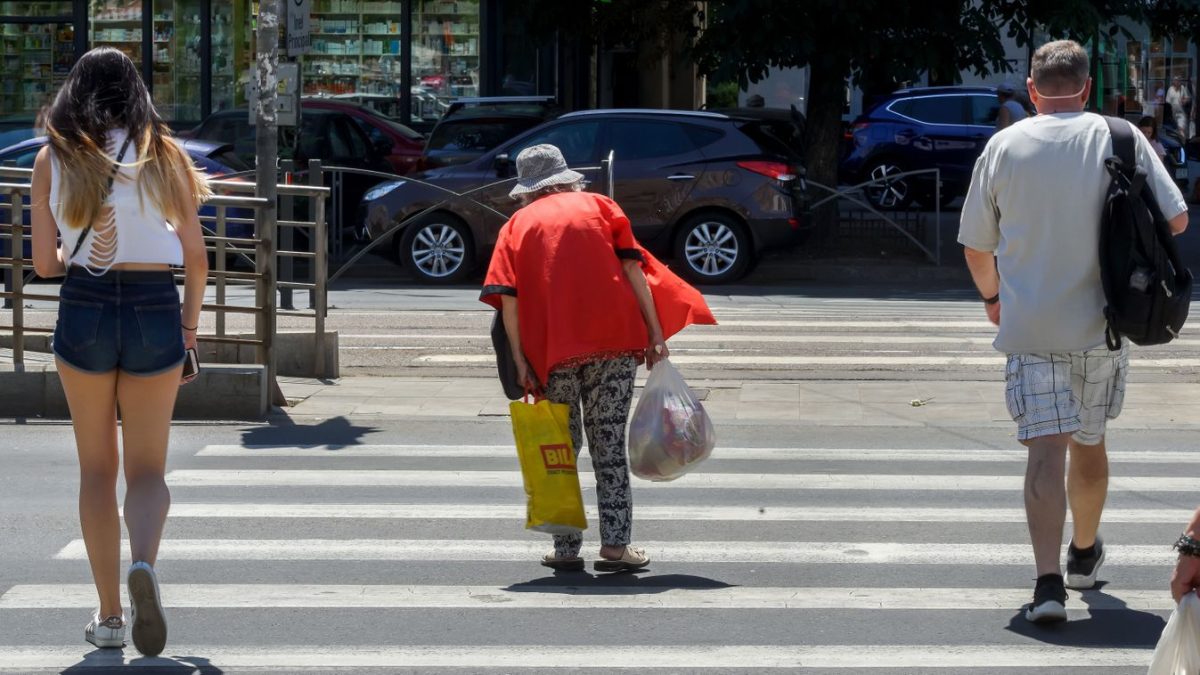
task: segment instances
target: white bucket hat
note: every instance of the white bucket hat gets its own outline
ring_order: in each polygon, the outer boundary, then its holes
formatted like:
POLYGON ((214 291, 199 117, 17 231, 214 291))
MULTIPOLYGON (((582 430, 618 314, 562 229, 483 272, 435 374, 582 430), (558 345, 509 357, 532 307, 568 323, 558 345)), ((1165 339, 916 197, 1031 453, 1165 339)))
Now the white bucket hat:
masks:
POLYGON ((529 147, 519 153, 516 159, 518 178, 517 183, 510 192, 511 197, 527 194, 549 186, 575 183, 584 179, 582 174, 569 169, 561 151, 555 145, 541 144, 529 147))

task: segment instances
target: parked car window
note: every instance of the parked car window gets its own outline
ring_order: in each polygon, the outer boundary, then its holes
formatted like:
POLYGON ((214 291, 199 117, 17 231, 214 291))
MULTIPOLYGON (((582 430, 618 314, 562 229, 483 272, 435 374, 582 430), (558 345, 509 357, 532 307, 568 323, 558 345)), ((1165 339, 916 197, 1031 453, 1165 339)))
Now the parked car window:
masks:
POLYGON ((21 168, 33 168, 37 155, 44 146, 34 146, 26 149, 18 154, 13 155, 5 158, 2 163, 5 165, 21 168))
POLYGON ((986 126, 994 126, 997 121, 1000 104, 997 98, 990 96, 971 96, 972 124, 986 126))
POLYGON ((530 136, 508 151, 509 156, 515 160, 521 150, 539 144, 553 144, 561 150, 569 166, 579 166, 595 160, 595 151, 600 123, 592 121, 558 124, 530 136))
POLYGON ((619 120, 611 123, 610 129, 611 147, 618 161, 624 160, 628 161, 679 155, 695 151, 695 146, 686 131, 678 123, 647 122, 641 121, 619 120))
POLYGON ((333 159, 366 159, 373 153, 367 144, 366 140, 347 115, 338 115, 332 119, 330 139, 333 159))
POLYGON ((501 119, 492 118, 484 120, 469 119, 444 121, 437 126, 429 138, 426 150, 436 150, 472 152, 482 154, 538 124, 540 120, 536 118, 523 118, 501 119))
POLYGON ((922 98, 912 99, 910 111, 903 114, 923 122, 934 124, 964 124, 963 100, 961 96, 932 96, 922 98))
POLYGON ((781 122, 756 121, 745 124, 740 128, 763 152, 786 157, 803 156, 803 140, 798 130, 794 124, 781 122))
POLYGON ((236 172, 250 171, 253 167, 245 163, 236 153, 231 150, 222 150, 208 156, 208 158, 236 172))
POLYGON ((298 135, 296 156, 302 160, 315 159, 328 160, 330 154, 326 151, 329 147, 324 116, 316 114, 307 114, 302 117, 300 134, 298 135))
POLYGON ((725 136, 724 132, 706 127, 688 124, 682 126, 685 132, 693 144, 695 148, 703 148, 719 141, 725 136))

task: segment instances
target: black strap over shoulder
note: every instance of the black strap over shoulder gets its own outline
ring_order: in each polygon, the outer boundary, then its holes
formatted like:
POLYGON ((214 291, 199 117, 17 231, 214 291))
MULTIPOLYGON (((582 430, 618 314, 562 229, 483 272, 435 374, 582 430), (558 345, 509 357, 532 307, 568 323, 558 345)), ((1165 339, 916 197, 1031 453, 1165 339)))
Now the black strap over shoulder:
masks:
POLYGON ((1137 166, 1136 157, 1136 141, 1133 128, 1127 121, 1118 118, 1103 116, 1111 133, 1113 155, 1121 160, 1127 172, 1134 172, 1137 166))
MULTIPOLYGON (((132 140, 132 135, 128 134, 119 152, 108 180, 107 193, 105 196, 105 201, 110 196, 118 173, 120 169, 120 164, 123 160, 126 152, 132 140)), ((67 262, 68 266, 81 249, 92 228, 92 223, 88 223, 82 232, 67 262)))

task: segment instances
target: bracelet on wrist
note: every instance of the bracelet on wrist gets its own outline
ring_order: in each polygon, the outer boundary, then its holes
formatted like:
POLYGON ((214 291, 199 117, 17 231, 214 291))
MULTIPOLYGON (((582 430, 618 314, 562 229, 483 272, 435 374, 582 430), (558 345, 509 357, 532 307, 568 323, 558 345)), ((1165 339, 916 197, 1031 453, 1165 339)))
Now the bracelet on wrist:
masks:
POLYGON ((995 296, 991 297, 981 297, 985 305, 993 305, 999 302, 1000 298, 999 292, 995 296))
POLYGON ((194 331, 198 330, 198 325, 193 327, 189 327, 181 324, 182 329, 185 330, 190 331, 194 331))
POLYGON ((1183 555, 1194 557, 1200 557, 1200 541, 1184 532, 1174 544, 1173 548, 1183 555))

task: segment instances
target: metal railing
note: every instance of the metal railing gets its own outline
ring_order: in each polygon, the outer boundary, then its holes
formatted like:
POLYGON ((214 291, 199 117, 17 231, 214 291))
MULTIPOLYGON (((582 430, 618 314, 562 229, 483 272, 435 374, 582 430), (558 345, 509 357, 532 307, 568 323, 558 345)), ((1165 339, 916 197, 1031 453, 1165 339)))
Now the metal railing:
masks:
POLYGON ((811 180, 807 180, 808 186, 827 195, 811 203, 807 209, 810 213, 827 204, 833 204, 835 207, 844 202, 869 212, 878 218, 880 222, 895 231, 914 245, 935 265, 941 265, 941 237, 942 183, 939 169, 934 168, 903 172, 889 175, 885 178, 868 180, 855 185, 832 187, 811 180), (934 219, 932 243, 921 241, 904 226, 888 214, 896 211, 885 212, 876 206, 865 194, 869 190, 875 189, 884 191, 891 190, 894 183, 911 177, 932 179, 931 204, 934 219))
MULTIPOLYGON (((314 370, 319 378, 325 373, 325 322, 327 314, 328 238, 325 203, 331 191, 321 185, 321 170, 318 162, 309 168, 315 185, 279 184, 278 192, 283 203, 305 198, 311 202, 311 220, 276 219, 274 229, 245 236, 230 236, 231 227, 241 230, 254 227, 256 212, 269 205, 266 199, 255 197, 255 183, 236 180, 211 180, 214 196, 201 208, 200 219, 205 232, 206 249, 213 255, 207 280, 215 295, 214 301, 204 303, 201 311, 214 314, 215 331, 198 336, 199 343, 253 346, 255 350, 254 363, 266 366, 275 404, 282 404, 272 352, 275 341, 273 316, 305 317, 314 319, 315 359, 314 370), (274 298, 280 288, 309 290, 312 299, 310 311, 275 310, 274 298), (310 281, 279 280, 276 271, 278 258, 309 260, 310 281), (309 231, 310 251, 279 247, 277 233, 283 229, 309 231), (227 318, 231 313, 255 316, 254 337, 230 336, 227 318), (230 289, 238 287, 254 287, 256 297, 251 305, 231 303, 230 289), (253 271, 231 269, 230 259, 253 263, 253 271)), ((53 328, 26 326, 25 301, 57 302, 59 296, 26 291, 33 276, 32 260, 25 256, 25 244, 32 240, 30 221, 30 169, 0 167, 0 201, 0 209, 7 208, 8 222, 0 224, 0 269, 8 276, 0 298, 11 301, 12 325, 0 325, 0 332, 12 333, 13 361, 17 369, 25 366, 25 335, 53 333, 53 328)), ((184 270, 175 270, 176 279, 183 279, 184 270)))

